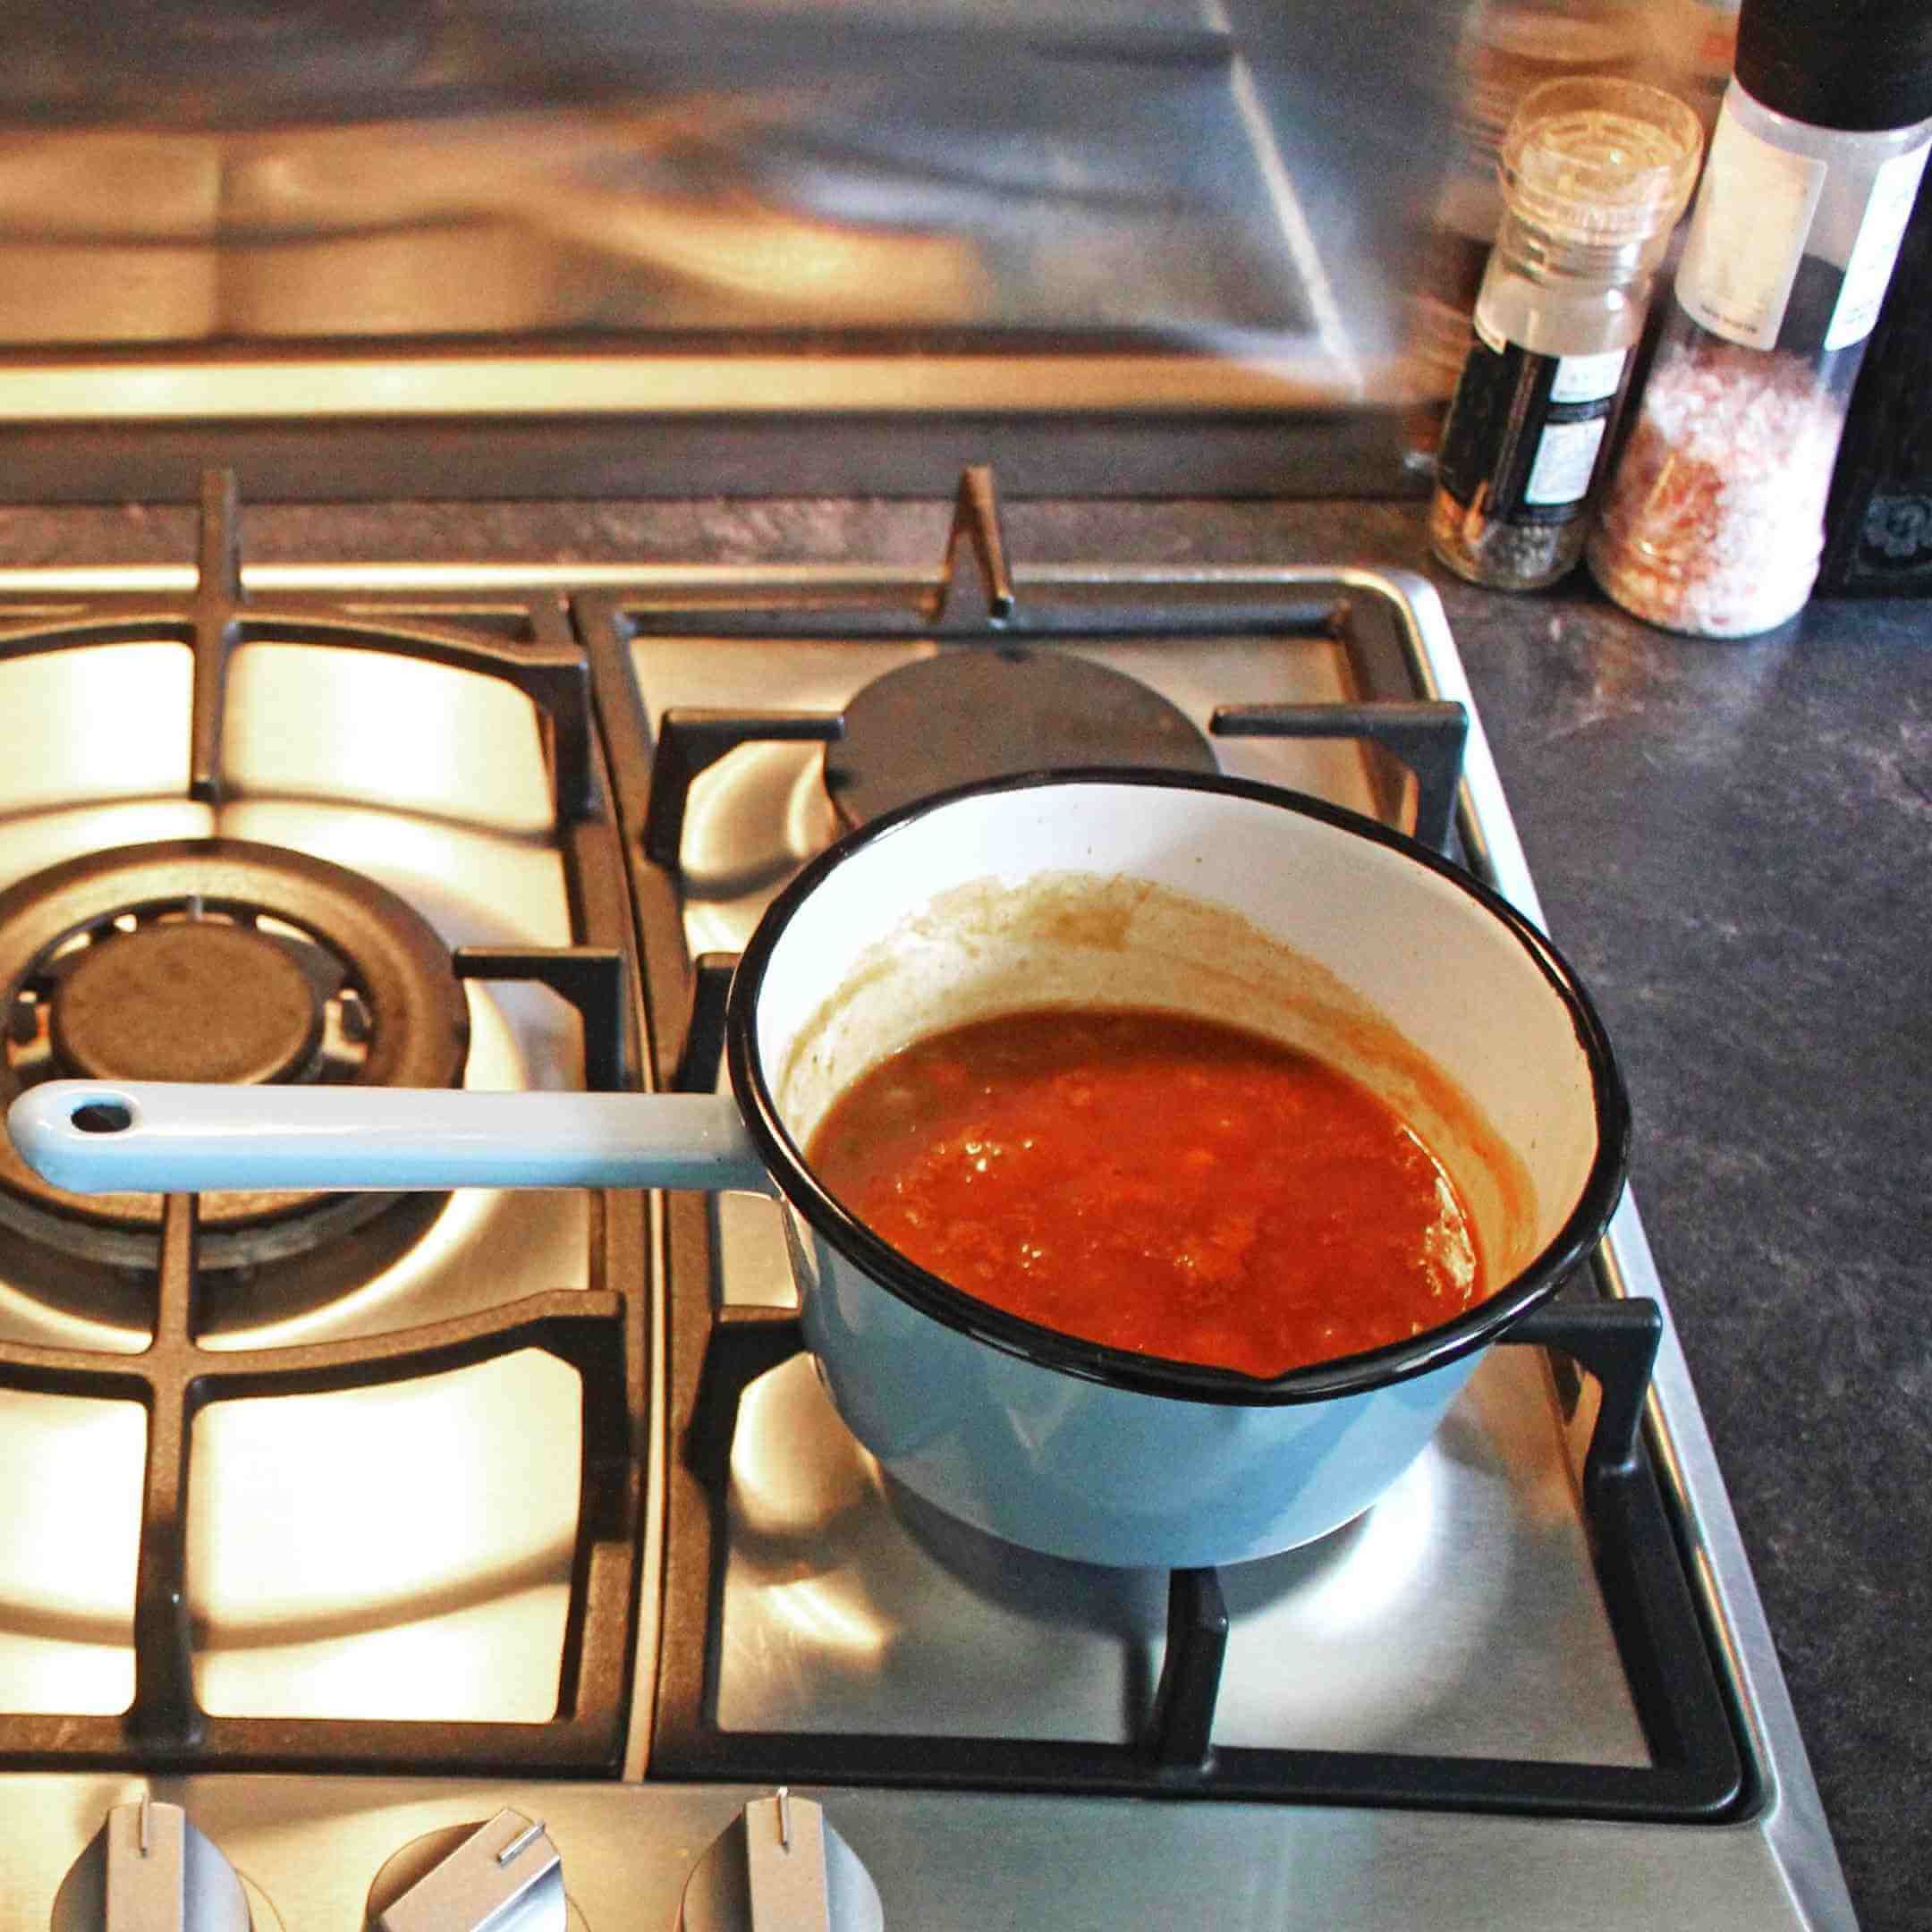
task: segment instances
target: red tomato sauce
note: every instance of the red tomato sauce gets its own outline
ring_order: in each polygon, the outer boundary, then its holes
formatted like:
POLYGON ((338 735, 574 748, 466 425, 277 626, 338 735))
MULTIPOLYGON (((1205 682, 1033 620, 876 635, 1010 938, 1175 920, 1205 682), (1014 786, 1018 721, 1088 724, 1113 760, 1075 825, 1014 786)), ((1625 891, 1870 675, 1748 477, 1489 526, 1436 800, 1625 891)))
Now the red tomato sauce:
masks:
POLYGON ((1233 1027, 1162 1012, 1047 1010, 1018 1012, 944 1030, 894 1054, 840 1096, 812 1138, 808 1158, 832 1192, 863 1222, 915 1261, 974 1298, 1058 1331, 1124 1350, 1267 1376, 1404 1338, 1446 1320, 1486 1293, 1473 1224, 1438 1159, 1399 1114, 1354 1080, 1313 1056, 1233 1027))

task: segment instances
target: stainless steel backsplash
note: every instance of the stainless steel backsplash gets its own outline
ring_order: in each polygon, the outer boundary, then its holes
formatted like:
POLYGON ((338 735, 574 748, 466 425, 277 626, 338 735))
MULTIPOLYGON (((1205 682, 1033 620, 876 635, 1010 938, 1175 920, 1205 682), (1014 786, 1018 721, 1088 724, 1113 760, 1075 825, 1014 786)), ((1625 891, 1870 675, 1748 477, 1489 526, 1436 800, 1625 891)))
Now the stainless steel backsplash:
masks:
POLYGON ((175 8, 79 3, 15 9, 0 99, 0 345, 20 350, 229 344, 765 342, 812 337, 989 349, 1069 344, 1292 359, 1310 396, 1360 396, 1401 337, 1418 225, 1441 157, 1459 7, 1432 0, 1377 0, 1367 9, 1247 0, 711 1, 669 8, 593 0, 201 1, 175 8))

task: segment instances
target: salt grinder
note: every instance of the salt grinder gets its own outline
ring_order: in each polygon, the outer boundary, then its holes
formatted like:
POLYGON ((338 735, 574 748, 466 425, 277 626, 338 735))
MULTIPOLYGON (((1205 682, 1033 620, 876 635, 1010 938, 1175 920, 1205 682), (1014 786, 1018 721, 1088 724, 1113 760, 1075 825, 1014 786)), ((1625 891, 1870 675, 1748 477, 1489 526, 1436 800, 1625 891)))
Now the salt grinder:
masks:
POLYGON ((1591 572, 1610 597, 1635 614, 1665 629, 1716 638, 1755 634, 1785 623, 1809 601, 1822 555, 1826 503, 1855 377, 1891 275, 1932 140, 1932 10, 1920 0, 1746 0, 1740 14, 1738 52, 1648 378, 1588 550, 1591 572))

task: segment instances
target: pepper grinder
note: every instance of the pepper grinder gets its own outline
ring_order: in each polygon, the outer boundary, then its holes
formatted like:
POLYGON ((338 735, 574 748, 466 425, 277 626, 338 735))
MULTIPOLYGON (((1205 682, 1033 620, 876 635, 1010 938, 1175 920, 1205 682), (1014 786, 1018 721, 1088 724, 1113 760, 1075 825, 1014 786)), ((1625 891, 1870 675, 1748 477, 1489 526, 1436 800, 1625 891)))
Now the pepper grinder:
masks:
POLYGON ((1474 336, 1443 429, 1428 534, 1435 556, 1460 575, 1494 589, 1531 589, 1556 582, 1583 555, 1588 513, 1648 311, 1652 277, 1690 191, 1702 146, 1702 128, 1689 106, 1655 88, 1611 78, 1586 77, 1549 82, 1525 96, 1503 142, 1498 170, 1505 208, 1475 307, 1474 336))

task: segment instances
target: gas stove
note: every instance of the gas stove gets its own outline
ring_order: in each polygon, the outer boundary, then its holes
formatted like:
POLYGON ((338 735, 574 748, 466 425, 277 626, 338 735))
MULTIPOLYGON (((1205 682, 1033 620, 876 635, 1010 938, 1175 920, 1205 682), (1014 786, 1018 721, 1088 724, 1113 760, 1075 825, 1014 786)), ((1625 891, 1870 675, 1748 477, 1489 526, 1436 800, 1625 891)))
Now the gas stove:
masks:
MULTIPOLYGON (((602 1192, 73 1198, 39 1182, 9 1154, 0 1168, 0 1761, 12 1831, 0 1928, 134 1922, 306 1927, 797 1925, 1506 1925, 1561 1911, 1586 1925, 1851 1925, 1851 1907, 1635 1206, 1564 1293, 1487 1359, 1429 1450, 1369 1513, 1307 1549, 1216 1572, 1104 1571, 1012 1549, 936 1515, 892 1486, 843 1428, 801 1347, 783 1232, 765 1196, 602 1192)), ((972 470, 935 566, 246 567, 232 480, 208 479, 193 570, 0 587, 0 708, 35 723, 0 775, 0 1098, 57 1075, 630 1089, 716 1086, 722 987, 764 904, 843 828, 959 777, 1099 761, 1183 765, 1295 787, 1414 829, 1537 916, 1536 899, 1440 606, 1420 579, 1340 568, 1033 566, 1008 555, 992 476, 972 470)))

